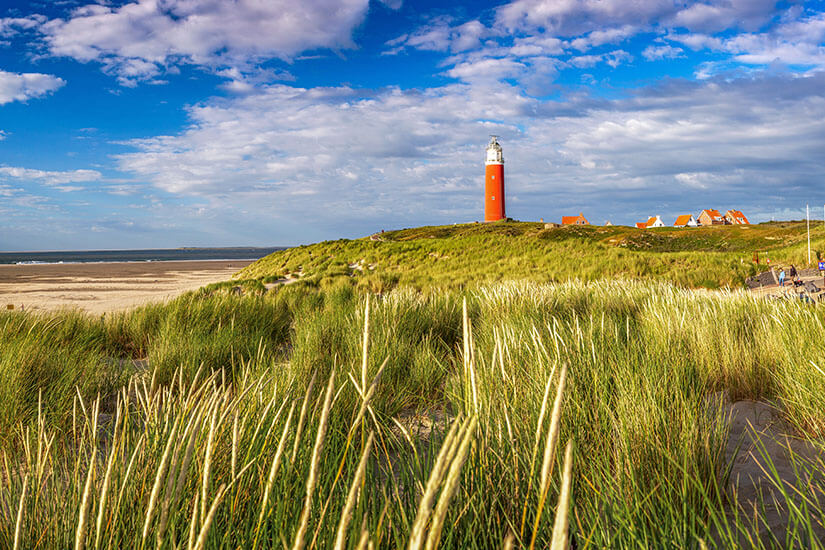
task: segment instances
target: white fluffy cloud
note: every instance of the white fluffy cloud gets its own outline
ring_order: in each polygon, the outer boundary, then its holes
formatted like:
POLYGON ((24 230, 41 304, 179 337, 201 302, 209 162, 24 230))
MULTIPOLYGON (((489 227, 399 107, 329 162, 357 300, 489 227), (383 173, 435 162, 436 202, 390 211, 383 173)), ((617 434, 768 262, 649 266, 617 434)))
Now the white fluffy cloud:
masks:
POLYGON ((683 49, 666 44, 664 45, 651 45, 646 47, 642 52, 642 56, 649 61, 665 59, 672 59, 680 57, 683 57, 683 49))
POLYGON ((706 31, 737 27, 748 29, 756 28, 771 17, 776 4, 776 0, 711 0, 706 2, 690 3, 674 0, 563 0, 515 0, 498 8, 496 15, 496 25, 513 32, 542 30, 562 36, 576 36, 591 32, 608 33, 616 32, 617 29, 655 24, 667 27, 683 27, 694 30, 706 31))
POLYGON ((777 4, 776 0, 719 0, 707 2, 700 2, 687 5, 677 11, 667 23, 672 27, 681 27, 701 31, 717 31, 729 28, 742 28, 746 30, 755 30, 769 20, 777 4))
MULTIPOLYGON (((778 59, 787 63, 819 65, 825 48, 821 45, 825 31, 822 15, 802 19, 803 9, 797 6, 783 12, 777 11, 775 0, 716 0, 686 3, 675 0, 641 0, 630 2, 618 0, 514 0, 496 9, 494 20, 488 28, 476 19, 461 24, 451 17, 439 16, 413 32, 388 42, 388 53, 396 54, 407 48, 453 53, 442 63, 448 68, 444 74, 465 82, 484 82, 503 79, 519 82, 531 94, 546 95, 552 88, 558 72, 567 68, 584 69, 604 64, 614 68, 634 61, 634 56, 627 50, 638 44, 628 43, 640 33, 659 35, 639 53, 647 61, 686 57, 683 49, 668 41, 681 43, 695 50, 708 48, 729 53, 732 62, 755 65, 769 64, 778 59), (774 25, 770 31, 759 33, 742 32, 722 38, 713 34, 720 31, 756 29, 767 24, 774 25)), ((696 72, 706 78, 711 73, 701 66, 696 72)))
POLYGON ((260 59, 275 58, 287 59, 303 51, 318 48, 346 48, 352 46, 351 32, 364 18, 368 5, 368 0, 192 0, 138 0, 118 6, 91 4, 74 10, 69 18, 49 21, 40 27, 52 55, 70 57, 83 62, 100 61, 108 71, 117 75, 123 84, 154 78, 168 67, 182 62, 217 67, 245 65, 260 59))
POLYGON ((387 45, 392 47, 385 54, 397 54, 405 48, 412 48, 422 50, 460 52, 479 47, 481 39, 490 32, 483 24, 476 20, 469 21, 462 24, 454 24, 453 19, 449 17, 438 17, 410 34, 405 34, 388 42, 387 45))
POLYGON ((12 179, 27 182, 35 182, 50 186, 54 186, 66 191, 77 190, 81 188, 77 187, 66 187, 66 184, 77 183, 85 183, 97 181, 102 178, 102 174, 95 170, 81 169, 66 171, 50 171, 3 165, 0 165, 0 180, 5 179, 12 179))
POLYGON ((0 18, 0 37, 7 37, 16 35, 21 31, 33 29, 37 27, 47 20, 43 15, 35 15, 37 14, 24 17, 12 17, 0 18))
POLYGON ((305 89, 274 85, 255 95, 206 103, 190 110, 191 128, 180 134, 133 141, 136 151, 119 157, 120 168, 168 192, 208 200, 216 212, 231 203, 277 220, 279 224, 305 224, 307 220, 327 220, 390 227, 408 223, 445 222, 478 219, 483 150, 488 132, 502 135, 508 176, 508 213, 518 218, 553 218, 565 210, 601 203, 601 215, 622 223, 629 214, 657 209, 661 214, 701 208, 709 200, 730 203, 761 219, 771 216, 764 204, 783 208, 815 189, 825 168, 820 153, 825 137, 820 121, 825 117, 825 73, 806 78, 785 76, 700 83, 676 82, 662 88, 644 89, 629 98, 607 102, 572 96, 564 102, 543 102, 524 96, 517 87, 499 83, 447 86, 422 92, 387 89, 372 94, 348 88, 305 89))
POLYGON ((769 31, 758 33, 741 33, 727 39, 700 33, 672 34, 668 38, 681 43, 695 50, 708 49, 731 54, 734 61, 751 65, 766 65, 777 62, 786 64, 819 67, 825 67, 825 13, 780 24, 769 31))
MULTIPOLYGON (((37 98, 57 90, 65 84, 64 80, 58 77, 51 75, 39 73, 13 73, 0 70, 0 105, 16 101, 25 101, 31 98, 37 98)), ((2 137, 2 133, 0 133, 0 140, 2 137)))

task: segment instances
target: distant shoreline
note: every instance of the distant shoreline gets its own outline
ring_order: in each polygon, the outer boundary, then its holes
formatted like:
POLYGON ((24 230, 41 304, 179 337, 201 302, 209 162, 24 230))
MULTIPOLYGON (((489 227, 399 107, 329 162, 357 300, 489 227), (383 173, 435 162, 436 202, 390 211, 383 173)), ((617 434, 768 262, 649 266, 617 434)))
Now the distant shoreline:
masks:
POLYGON ((40 251, 18 252, 0 252, 0 265, 23 265, 105 263, 129 263, 183 261, 254 261, 279 250, 283 250, 288 247, 214 247, 209 248, 145 249, 119 250, 40 251))
POLYGON ((62 265, 90 265, 113 264, 131 264, 154 263, 185 262, 247 262, 251 263, 256 261, 261 258, 214 258, 210 259, 174 259, 152 260, 121 260, 99 261, 58 261, 54 262, 36 261, 22 261, 14 263, 6 263, 0 262, 0 266, 13 266, 62 265))

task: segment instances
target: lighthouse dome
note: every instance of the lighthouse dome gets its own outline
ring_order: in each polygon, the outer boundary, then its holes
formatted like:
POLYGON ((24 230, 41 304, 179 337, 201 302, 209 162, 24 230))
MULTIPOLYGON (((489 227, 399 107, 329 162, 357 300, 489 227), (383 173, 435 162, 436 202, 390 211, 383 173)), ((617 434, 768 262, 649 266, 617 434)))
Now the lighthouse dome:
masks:
POLYGON ((502 149, 501 145, 497 142, 497 136, 493 135, 488 146, 486 150, 486 164, 503 164, 503 156, 502 149))

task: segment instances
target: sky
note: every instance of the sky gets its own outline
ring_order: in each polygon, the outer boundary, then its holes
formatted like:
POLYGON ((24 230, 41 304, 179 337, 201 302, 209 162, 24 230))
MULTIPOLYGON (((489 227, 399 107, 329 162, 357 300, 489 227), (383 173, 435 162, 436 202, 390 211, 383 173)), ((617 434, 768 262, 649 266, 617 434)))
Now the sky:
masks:
POLYGON ((753 222, 804 218, 806 203, 821 220, 825 198, 825 1, 717 0, 533 0, 444 2, 424 0, 153 0, 90 2, 86 0, 5 1, 0 6, 0 250, 118 249, 191 246, 282 246, 363 236, 385 229, 483 220, 484 151, 490 134, 498 135, 504 151, 507 215, 515 219, 557 221, 582 211, 592 223, 631 224, 657 214, 669 225, 677 215, 709 208, 742 210, 753 222))

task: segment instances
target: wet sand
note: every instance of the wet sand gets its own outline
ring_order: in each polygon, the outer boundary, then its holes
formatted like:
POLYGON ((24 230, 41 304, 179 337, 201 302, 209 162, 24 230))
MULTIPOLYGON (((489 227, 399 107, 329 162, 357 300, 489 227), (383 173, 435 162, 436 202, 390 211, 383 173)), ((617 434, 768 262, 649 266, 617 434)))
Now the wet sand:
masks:
POLYGON ((67 308, 76 308, 97 315, 107 312, 121 311, 151 302, 163 301, 211 283, 229 280, 234 273, 253 262, 246 260, 220 260, 216 261, 187 261, 62 264, 0 265, 0 307, 4 310, 13 305, 15 310, 52 311, 67 308))

